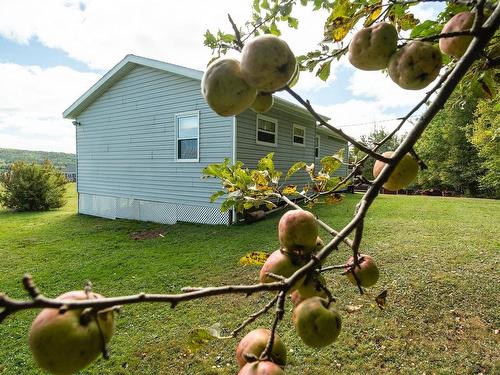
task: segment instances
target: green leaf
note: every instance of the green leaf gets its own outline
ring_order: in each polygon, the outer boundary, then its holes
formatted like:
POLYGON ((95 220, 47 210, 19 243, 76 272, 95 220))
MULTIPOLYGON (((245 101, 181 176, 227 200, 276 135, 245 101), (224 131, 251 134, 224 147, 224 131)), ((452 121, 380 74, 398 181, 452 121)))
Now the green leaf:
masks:
POLYGON ((261 171, 268 170, 266 171, 274 172, 275 169, 273 160, 274 152, 271 152, 264 157, 260 159, 257 165, 257 169, 261 171))
POLYGON ((403 17, 398 18, 397 22, 399 26, 402 30, 409 30, 413 28, 417 25, 418 25, 419 21, 420 20, 416 19, 412 13, 408 13, 402 16, 403 17))
POLYGON ((330 60, 320 65, 320 67, 316 74, 321 80, 326 81, 328 78, 330 74, 331 60, 330 60))
POLYGON ((209 47, 212 48, 216 48, 217 44, 217 40, 215 36, 208 30, 207 30, 204 35, 204 45, 209 47))
POLYGON ((299 22, 297 18, 292 17, 288 17, 287 19, 288 25, 291 28, 298 29, 299 22))
POLYGON ((262 0, 260 4, 260 7, 267 10, 270 10, 270 6, 267 0, 262 0))
POLYGON ((427 20, 420 24, 415 26, 412 30, 410 36, 410 38, 420 38, 432 35, 438 34, 440 33, 443 26, 438 23, 438 22, 431 20, 427 20))
POLYGON ((227 192, 220 190, 222 191, 218 191, 212 194, 210 198, 210 202, 213 203, 221 196, 225 194, 227 192))
POLYGON ((342 162, 342 161, 337 158, 336 155, 332 155, 334 156, 326 156, 322 158, 320 162, 322 166, 322 172, 329 174, 333 173, 334 172, 341 166, 342 162))
POLYGON ((236 200, 232 199, 226 199, 221 205, 221 209, 220 207, 221 212, 226 212, 230 209, 235 206, 236 202, 236 200))
POLYGON ((279 7, 279 11, 282 17, 287 17, 291 14, 293 7, 291 4, 285 4, 279 7))
POLYGON ((273 21, 270 26, 269 30, 272 35, 279 36, 281 35, 281 33, 277 26, 276 22, 273 21))
POLYGON ((224 32, 219 32, 218 35, 219 39, 224 42, 226 43, 230 43, 234 41, 235 40, 235 36, 232 34, 222 33, 224 32))
POLYGON ((253 0, 253 8, 256 13, 260 13, 259 0, 253 0))
POLYGON ((306 164, 305 162, 301 161, 294 163, 289 169, 286 175, 285 180, 292 176, 294 174, 299 170, 305 168, 306 164))
POLYGON ((325 186, 325 191, 328 191, 333 189, 341 180, 341 178, 337 176, 330 178, 327 182, 325 186))

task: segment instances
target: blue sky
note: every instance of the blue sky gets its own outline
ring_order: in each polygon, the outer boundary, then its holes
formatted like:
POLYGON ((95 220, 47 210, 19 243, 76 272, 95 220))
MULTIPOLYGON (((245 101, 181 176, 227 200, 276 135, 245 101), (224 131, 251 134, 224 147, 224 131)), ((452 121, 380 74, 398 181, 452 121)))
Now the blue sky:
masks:
MULTIPOLYGON (((228 11, 240 25, 250 18, 250 0, 194 0, 190 2, 175 2, 159 0, 121 0, 119 9, 112 0, 0 0, 0 147, 53 151, 75 152, 74 129, 70 121, 62 119, 62 112, 126 54, 131 53, 203 70, 211 54, 203 44, 203 34, 206 29, 215 30, 219 28, 231 30, 226 20, 228 11)), ((304 97, 310 100, 318 111, 329 116, 333 124, 340 126, 364 123, 360 126, 346 126, 343 130, 356 137, 368 133, 377 121, 382 121, 379 126, 393 127, 395 123, 387 120, 402 116, 424 93, 402 90, 381 72, 364 72, 356 70, 344 59, 332 66, 332 76, 325 84, 310 74, 302 74, 296 89, 304 97)), ((298 6, 296 15, 301 21, 298 32, 284 28, 283 36, 296 54, 306 53, 322 36, 321 15, 298 6)), ((424 4, 414 8, 417 17, 423 20, 433 16, 437 9, 435 4, 424 4)))

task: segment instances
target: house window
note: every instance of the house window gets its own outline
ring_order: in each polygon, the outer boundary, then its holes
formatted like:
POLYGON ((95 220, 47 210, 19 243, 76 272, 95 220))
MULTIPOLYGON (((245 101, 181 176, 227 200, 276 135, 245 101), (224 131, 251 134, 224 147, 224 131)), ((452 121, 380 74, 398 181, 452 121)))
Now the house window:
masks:
POLYGON ((199 111, 184 113, 175 115, 176 137, 176 157, 177 161, 193 161, 195 162, 199 161, 199 111))
POLYGON ((294 145, 305 146, 305 127, 293 124, 293 143, 294 145))
POLYGON ((264 116, 259 115, 257 116, 256 131, 256 143, 259 144, 275 146, 277 145, 277 134, 278 120, 264 116))
POLYGON ((319 136, 315 136, 315 157, 317 158, 319 157, 320 149, 320 138, 319 136))

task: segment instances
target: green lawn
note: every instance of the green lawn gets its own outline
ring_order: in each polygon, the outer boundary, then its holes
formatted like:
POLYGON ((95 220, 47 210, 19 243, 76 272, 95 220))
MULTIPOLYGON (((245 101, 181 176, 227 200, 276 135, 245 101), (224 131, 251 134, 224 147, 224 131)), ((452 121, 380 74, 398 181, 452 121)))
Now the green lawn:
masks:
MULTIPOLYGON (((288 312, 278 330, 290 350, 287 374, 480 374, 500 374, 499 351, 500 303, 499 247, 500 202, 490 200, 426 197, 385 196, 377 199, 366 221, 362 251, 374 256, 381 270, 381 279, 368 296, 360 296, 342 275, 330 273, 327 277, 343 316, 343 330, 337 342, 326 349, 316 350, 304 346, 295 336, 288 312), (382 311, 373 305, 373 296, 384 289, 388 290, 387 308, 382 311), (351 313, 345 311, 346 305, 362 305, 361 310, 351 313)), ((15 213, 0 209, 0 291, 17 298, 25 298, 20 282, 23 273, 30 272, 45 295, 54 297, 66 291, 81 288, 88 279, 93 282, 95 291, 110 296, 137 293, 143 291, 158 293, 177 292, 184 286, 200 286, 255 282, 259 268, 238 266, 238 259, 251 250, 272 251, 278 247, 276 228, 279 214, 253 225, 232 227, 179 224, 172 226, 121 220, 112 221, 76 214, 76 194, 72 185, 69 194, 69 203, 63 210, 41 213, 15 213), (164 230, 164 237, 140 241, 129 239, 130 232, 150 229, 164 230)), ((217 322, 230 331, 249 314, 264 305, 269 295, 255 295, 250 297, 226 296, 180 304, 173 310, 167 305, 145 304, 125 307, 117 320, 117 329, 110 346, 111 358, 107 361, 99 359, 83 373, 91 374, 236 374, 234 351, 238 340, 213 341, 193 354, 187 347, 189 330, 198 327, 207 327, 217 322)), ((28 350, 27 335, 35 310, 10 316, 0 327, 0 374, 39 374, 28 350)), ((359 195, 349 195, 342 203, 332 206, 318 205, 315 212, 338 229, 349 220, 359 195)), ((342 248, 328 263, 342 263, 348 256, 348 249, 342 248)), ((266 315, 249 329, 269 324, 271 317, 266 315)))

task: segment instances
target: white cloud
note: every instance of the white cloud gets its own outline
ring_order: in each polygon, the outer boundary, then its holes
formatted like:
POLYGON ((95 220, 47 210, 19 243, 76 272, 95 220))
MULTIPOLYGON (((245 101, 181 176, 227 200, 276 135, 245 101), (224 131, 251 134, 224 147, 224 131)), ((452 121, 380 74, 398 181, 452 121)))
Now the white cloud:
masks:
POLYGON ((349 90, 356 96, 362 96, 371 98, 376 102, 378 106, 385 108, 392 108, 412 106, 421 100, 428 88, 420 90, 406 90, 401 88, 391 80, 388 75, 380 71, 364 71, 355 69, 350 80, 349 90))
POLYGON ((396 111, 382 107, 376 101, 370 100, 350 99, 345 102, 327 106, 314 106, 318 112, 331 118, 330 122, 333 126, 341 128, 346 134, 358 139, 361 135, 370 133, 374 126, 381 127, 388 129, 392 129, 397 125, 398 121, 394 121, 400 114, 396 111))
POLYGON ((74 152, 75 147, 74 130, 71 121, 62 119, 62 111, 94 83, 98 80, 99 76, 93 73, 82 73, 63 66, 44 69, 34 66, 24 66, 6 63, 8 64, 0 64, 0 81, 2 85, 0 92, 0 147, 74 152))

